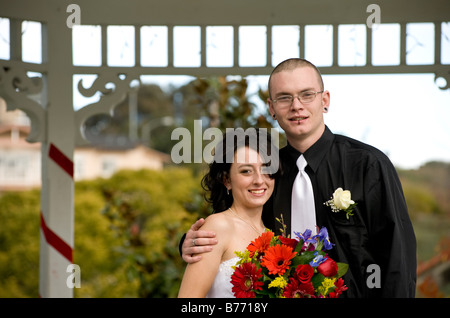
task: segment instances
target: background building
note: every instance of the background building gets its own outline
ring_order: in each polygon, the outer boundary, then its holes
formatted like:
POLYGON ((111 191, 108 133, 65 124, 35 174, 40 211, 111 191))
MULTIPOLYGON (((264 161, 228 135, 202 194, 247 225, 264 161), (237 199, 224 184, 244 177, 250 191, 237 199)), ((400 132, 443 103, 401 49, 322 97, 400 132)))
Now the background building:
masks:
MULTIPOLYGON (((4 100, 0 99, 0 190, 22 190, 41 186, 41 143, 28 143, 26 139, 30 132, 28 117, 21 110, 7 111, 4 100)), ((147 169, 161 170, 170 160, 170 156, 137 143, 128 142, 124 144, 112 143, 108 145, 88 145, 75 148, 74 157, 74 181, 100 178, 107 178, 119 170, 126 169, 132 170, 147 169)))

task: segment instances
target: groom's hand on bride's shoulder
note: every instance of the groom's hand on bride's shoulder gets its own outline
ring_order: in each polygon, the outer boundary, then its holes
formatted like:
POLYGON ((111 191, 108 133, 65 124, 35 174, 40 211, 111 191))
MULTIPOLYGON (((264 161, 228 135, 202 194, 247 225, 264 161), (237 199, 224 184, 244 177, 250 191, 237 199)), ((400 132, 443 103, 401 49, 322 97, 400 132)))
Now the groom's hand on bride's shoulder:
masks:
POLYGON ((203 225, 205 221, 202 217, 194 223, 186 234, 184 241, 182 245, 182 257, 185 262, 189 263, 193 263, 198 262, 201 258, 200 254, 212 251, 213 245, 217 244, 216 234, 211 231, 203 231, 198 229, 203 225))

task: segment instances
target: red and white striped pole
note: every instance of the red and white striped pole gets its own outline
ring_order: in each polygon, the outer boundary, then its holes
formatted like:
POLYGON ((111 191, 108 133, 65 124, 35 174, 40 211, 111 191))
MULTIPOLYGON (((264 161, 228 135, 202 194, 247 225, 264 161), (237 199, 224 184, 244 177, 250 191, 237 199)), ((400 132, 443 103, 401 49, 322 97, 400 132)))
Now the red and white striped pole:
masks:
MULTIPOLYGON (((41 220, 41 233, 46 243, 47 244, 52 247, 64 258, 71 263, 73 262, 73 247, 66 242, 71 239, 69 238, 64 239, 53 231, 47 224, 43 214, 41 210, 40 222, 41 220)), ((50 159, 59 166, 59 168, 63 170, 71 180, 72 183, 73 179, 73 170, 74 166, 72 161, 66 156, 54 145, 50 143, 48 154, 48 158, 50 159)))
POLYGON ((51 176, 43 183, 41 191, 40 240, 40 273, 39 296, 44 297, 70 298, 73 297, 73 285, 68 284, 68 278, 72 274, 67 272, 69 265, 73 263, 74 229, 73 196, 74 187, 73 180, 73 161, 58 148, 52 142, 49 146, 43 144, 42 148, 43 168, 42 167, 43 176, 51 176))
MULTIPOLYGON (((72 75, 72 30, 66 26, 66 15, 55 12, 49 12, 49 19, 44 32, 43 47, 48 49, 43 51, 43 62, 47 64, 47 72, 43 76, 44 89, 47 93, 42 103, 45 109, 45 129, 45 137, 41 147, 42 168, 40 254, 40 268, 39 297, 68 298, 73 298, 73 284, 69 284, 68 278, 72 276, 72 272, 67 272, 73 262, 74 238, 74 165, 73 160, 75 145, 75 113, 73 108, 72 75)), ((54 10, 59 10, 55 6, 54 10)))

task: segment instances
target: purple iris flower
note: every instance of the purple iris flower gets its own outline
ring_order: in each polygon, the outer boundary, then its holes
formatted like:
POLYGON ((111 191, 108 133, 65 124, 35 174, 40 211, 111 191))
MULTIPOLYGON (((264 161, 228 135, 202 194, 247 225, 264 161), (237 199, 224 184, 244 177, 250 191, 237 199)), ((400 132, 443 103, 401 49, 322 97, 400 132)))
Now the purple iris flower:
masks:
POLYGON ((335 244, 331 243, 326 227, 322 227, 317 235, 316 234, 313 238, 317 239, 318 243, 323 242, 323 246, 325 250, 329 250, 332 249, 335 244))
POLYGON ((305 243, 315 243, 317 242, 313 239, 315 238, 310 236, 312 236, 312 232, 310 229, 306 229, 304 233, 296 232, 293 233, 296 234, 297 237, 305 243))
POLYGON ((315 267, 316 267, 326 260, 327 258, 322 255, 318 254, 318 251, 315 251, 313 255, 315 256, 313 260, 309 263, 310 266, 315 267))

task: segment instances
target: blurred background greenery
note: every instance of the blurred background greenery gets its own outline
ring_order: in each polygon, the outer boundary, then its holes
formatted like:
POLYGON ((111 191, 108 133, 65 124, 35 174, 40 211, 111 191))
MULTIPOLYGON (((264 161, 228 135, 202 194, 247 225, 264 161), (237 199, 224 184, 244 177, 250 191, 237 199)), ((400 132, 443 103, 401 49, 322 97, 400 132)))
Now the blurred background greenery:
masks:
MULTIPOLYGON (((74 263, 81 267, 81 288, 74 288, 74 297, 82 298, 151 297, 176 297, 185 266, 179 254, 178 245, 181 237, 195 220, 210 214, 210 208, 205 202, 200 184, 205 164, 168 165, 162 170, 119 171, 110 178, 75 182, 75 234, 74 263)), ((170 135, 173 129, 178 126, 192 129, 193 120, 201 118, 208 126, 223 129, 227 127, 273 127, 273 122, 266 109, 262 111, 248 99, 246 79, 221 78, 195 79, 190 83, 166 92, 155 85, 142 86, 138 91, 137 120, 142 124, 153 118, 171 116, 176 119, 173 124, 157 127, 146 145, 168 154, 176 142, 171 140, 170 135)), ((398 170, 417 238, 418 248, 418 274, 417 297, 450 297, 450 163, 431 162, 415 170, 398 170)), ((0 193, 0 297, 38 297, 39 275, 40 189, 0 193)), ((94 116, 88 121, 87 135, 99 144, 109 136, 129 136, 129 105, 126 99, 116 110, 114 116, 94 116)), ((260 90, 258 96, 265 101, 268 93, 260 90)), ((280 134, 280 147, 285 144, 284 136, 280 134)))

